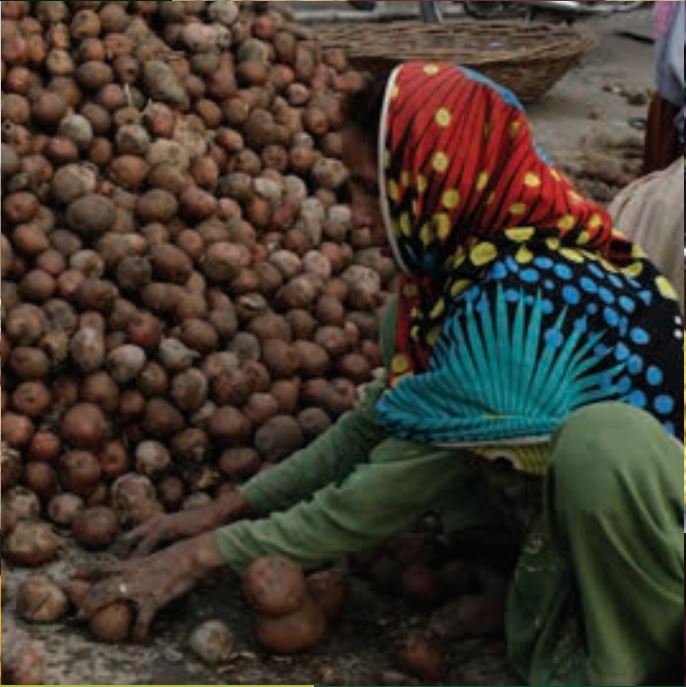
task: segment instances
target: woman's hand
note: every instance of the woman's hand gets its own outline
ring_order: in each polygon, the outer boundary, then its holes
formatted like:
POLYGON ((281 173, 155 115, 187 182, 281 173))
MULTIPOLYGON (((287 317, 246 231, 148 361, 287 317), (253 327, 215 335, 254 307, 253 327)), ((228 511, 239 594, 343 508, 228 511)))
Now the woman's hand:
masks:
POLYGON ((127 602, 135 606, 136 620, 132 636, 135 642, 143 642, 147 637, 150 625, 158 611, 175 599, 187 593, 205 575, 226 566, 212 534, 206 534, 174 545, 164 550, 142 559, 118 563, 111 567, 77 573, 78 578, 96 580, 80 605, 77 617, 78 621, 87 621, 100 609, 114 602, 127 602))
POLYGON ((122 558, 147 556, 161 544, 197 536, 210 531, 227 523, 248 515, 249 509, 247 501, 236 491, 222 496, 209 505, 172 514, 157 516, 137 527, 123 537, 117 546, 117 552, 122 558))

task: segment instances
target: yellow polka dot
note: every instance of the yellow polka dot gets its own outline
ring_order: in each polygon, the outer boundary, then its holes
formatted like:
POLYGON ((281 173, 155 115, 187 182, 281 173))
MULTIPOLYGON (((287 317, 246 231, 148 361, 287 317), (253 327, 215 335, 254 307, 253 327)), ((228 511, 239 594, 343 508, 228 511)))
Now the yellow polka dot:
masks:
POLYGON ((528 264, 534 259, 534 255, 526 246, 522 246, 518 251, 516 255, 516 260, 521 264, 528 264))
POLYGON ((428 182, 427 178, 423 175, 419 175, 417 179, 417 189, 420 194, 424 193, 428 187, 428 182))
POLYGON ((424 73, 428 76, 434 76, 439 73, 440 69, 437 65, 433 64, 429 64, 424 67, 424 73))
POLYGON ((446 213, 442 213, 434 216, 434 222, 436 233, 440 240, 444 241, 450 234, 451 230, 451 222, 449 217, 446 213))
POLYGON ((646 257, 646 253, 639 244, 634 243, 632 246, 632 252, 631 254, 634 259, 642 259, 646 257))
POLYGON ((591 238, 589 233, 585 230, 580 233, 577 241, 579 245, 585 245, 589 243, 591 238))
POLYGON ((641 275, 643 271, 643 263, 637 262, 630 265, 623 270, 624 274, 629 277, 635 278, 641 275))
POLYGON ((401 233, 405 236, 409 237, 412 232, 412 226, 411 219, 408 213, 403 213, 400 218, 400 223, 399 221, 400 229, 401 233))
POLYGON ((411 328, 410 333, 411 338, 416 341, 419 339, 420 329, 418 326, 415 326, 411 328))
POLYGON ((395 202, 398 202, 400 198, 400 193, 398 183, 394 180, 389 180, 388 185, 388 194, 390 199, 395 202))
POLYGON ((434 170, 439 173, 444 173, 448 169, 449 163, 449 159, 447 155, 443 152, 438 151, 434 156, 432 163, 434 170))
POLYGON ((412 283, 404 284, 402 292, 406 298, 415 298, 418 294, 418 289, 416 284, 412 283))
POLYGON ((460 195, 458 190, 454 189, 451 189, 446 191, 443 195, 442 200, 444 207, 450 210, 457 208, 460 202, 460 195))
POLYGON ((411 180, 411 176, 409 171, 406 170, 401 173, 401 184, 404 188, 408 188, 410 186, 411 180))
POLYGON ((618 267, 604 258, 600 258, 600 261, 602 265, 606 270, 607 271, 611 273, 615 273, 619 272, 618 267))
POLYGON ((422 226, 420 233, 420 239, 425 245, 429 245, 433 239, 434 235, 429 224, 427 223, 422 226))
POLYGON ((477 179, 476 187, 477 191, 482 192, 484 191, 488 184, 490 179, 490 174, 486 171, 482 171, 479 175, 477 179))
POLYGON ((496 194, 495 192, 491 192, 491 193, 488 197, 487 202, 486 200, 486 205, 489 206, 493 204, 496 198, 496 194))
POLYGON ((661 295, 665 298, 671 300, 677 300, 677 295, 676 291, 673 286, 665 276, 659 276, 656 280, 656 285, 661 295))
POLYGON ((559 250, 561 243, 560 245, 560 240, 557 238, 549 238, 547 239, 546 240, 546 244, 549 249, 553 251, 555 251, 559 250))
POLYGON ((463 249, 459 248, 456 252, 452 258, 452 265, 454 269, 458 268, 466 261, 467 255, 463 249))
POLYGON ((395 100, 399 96, 400 90, 399 86, 396 84, 394 84, 391 90, 391 94, 390 96, 392 100, 395 100))
POLYGON ((434 306, 431 311, 429 317, 432 319, 436 319, 442 315, 445 311, 445 302, 443 298, 440 298, 434 306))
POLYGON ((560 219, 557 224, 558 228, 564 231, 569 231, 575 226, 576 222, 575 218, 572 214, 567 214, 560 219))
POLYGON ((451 288, 450 292, 452 297, 454 298, 465 292, 471 286, 472 282, 470 280, 466 280, 458 280, 451 288))
POLYGON ((598 213, 594 213, 590 219, 588 224, 588 228, 595 229, 602 225, 602 216, 598 213))
POLYGON ((403 374, 409 370, 410 364, 408 357, 404 354, 396 354, 393 359, 391 366, 392 372, 396 374, 403 374))
POLYGON ((572 262, 579 263, 583 263, 584 259, 580 252, 576 250, 567 248, 563 248, 559 251, 561 255, 572 262))
POLYGON ((541 186, 541 178, 536 174, 532 172, 528 172, 525 176, 524 182, 527 187, 532 188, 537 188, 541 186))
POLYGON ((618 239, 627 239, 626 234, 622 231, 616 227, 615 226, 612 230, 612 234, 613 238, 618 239))
POLYGON ((509 134, 513 139, 517 137, 520 133, 522 124, 518 121, 515 121, 510 124, 509 129, 509 134))
POLYGON ((506 230, 505 235, 511 240, 517 242, 525 242, 529 240, 534 236, 535 230, 532 228, 523 227, 525 228, 518 228, 506 230))
POLYGON ((441 327, 434 327, 428 332, 426 339, 429 346, 433 347, 437 342, 441 332, 441 327))
POLYGON ((522 215, 526 213, 527 209, 526 203, 518 202, 513 204, 510 208, 510 214, 515 215, 522 215))
POLYGON ((489 242, 484 242, 476 245, 470 252, 470 259, 475 266, 483 266, 493 261, 498 255, 498 251, 495 245, 489 242))
POLYGON ((445 128, 451 124, 452 118, 450 111, 446 108, 441 108, 436 112, 435 119, 436 122, 440 127, 445 128))

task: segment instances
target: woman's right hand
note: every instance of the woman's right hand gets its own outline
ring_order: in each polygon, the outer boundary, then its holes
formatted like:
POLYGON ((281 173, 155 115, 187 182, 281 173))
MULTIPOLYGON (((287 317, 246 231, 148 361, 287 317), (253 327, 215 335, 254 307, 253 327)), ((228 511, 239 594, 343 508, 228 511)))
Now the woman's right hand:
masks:
POLYGON ((155 517, 133 529, 121 539, 117 547, 118 555, 123 558, 147 556, 161 544, 197 536, 248 515, 249 505, 243 496, 238 492, 231 492, 220 497, 212 503, 205 506, 155 517))

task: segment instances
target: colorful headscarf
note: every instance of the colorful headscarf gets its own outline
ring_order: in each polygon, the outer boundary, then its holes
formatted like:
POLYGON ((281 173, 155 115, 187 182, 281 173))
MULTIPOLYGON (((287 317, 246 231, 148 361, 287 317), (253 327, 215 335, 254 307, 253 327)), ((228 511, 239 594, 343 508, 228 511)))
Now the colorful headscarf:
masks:
POLYGON ((520 440, 543 441, 576 408, 600 399, 625 399, 649 410, 657 403, 661 420, 672 434, 679 430, 680 387, 665 381, 673 365, 668 356, 682 356, 683 342, 673 337, 680 315, 671 285, 621 233, 613 229, 609 215, 602 207, 583 198, 535 145, 523 109, 514 95, 474 72, 448 64, 407 63, 396 70, 389 82, 380 135, 380 176, 383 183, 382 206, 392 249, 402 270, 397 333, 390 388, 378 405, 378 417, 391 431, 413 439, 452 445, 520 440))

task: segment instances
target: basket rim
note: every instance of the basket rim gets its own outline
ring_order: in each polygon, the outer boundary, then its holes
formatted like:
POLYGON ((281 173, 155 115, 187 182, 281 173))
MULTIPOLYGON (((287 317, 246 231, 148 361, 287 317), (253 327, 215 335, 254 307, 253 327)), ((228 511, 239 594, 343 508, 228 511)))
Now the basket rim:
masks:
POLYGON ((351 61, 367 58, 385 58, 390 62, 410 61, 416 59, 467 63, 474 66, 518 62, 533 63, 575 57, 589 51, 598 44, 595 35, 588 27, 561 27, 555 24, 506 21, 491 21, 458 20, 430 26, 422 22, 379 22, 330 27, 323 27, 318 33, 318 39, 324 48, 334 47, 345 49, 351 61), (491 36, 496 40, 506 33, 523 41, 523 45, 514 49, 509 47, 493 50, 472 48, 462 49, 458 46, 447 48, 431 46, 409 45, 402 39, 404 35, 414 35, 427 40, 437 37, 459 39, 460 33, 472 35, 491 36), (360 34, 370 28, 369 39, 372 43, 359 41, 360 34), (384 38, 390 39, 390 43, 386 45, 384 38), (532 44, 542 41, 540 45, 532 44))

